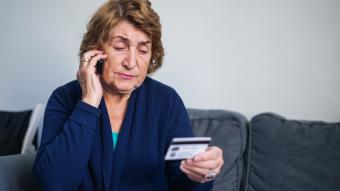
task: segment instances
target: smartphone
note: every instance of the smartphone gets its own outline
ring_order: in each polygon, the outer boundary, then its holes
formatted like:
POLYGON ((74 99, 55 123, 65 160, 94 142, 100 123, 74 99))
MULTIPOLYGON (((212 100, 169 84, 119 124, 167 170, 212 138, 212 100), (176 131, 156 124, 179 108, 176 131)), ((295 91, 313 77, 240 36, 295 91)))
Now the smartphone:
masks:
POLYGON ((103 59, 99 59, 101 60, 97 61, 96 68, 96 73, 101 75, 102 73, 102 72, 104 61, 103 59))

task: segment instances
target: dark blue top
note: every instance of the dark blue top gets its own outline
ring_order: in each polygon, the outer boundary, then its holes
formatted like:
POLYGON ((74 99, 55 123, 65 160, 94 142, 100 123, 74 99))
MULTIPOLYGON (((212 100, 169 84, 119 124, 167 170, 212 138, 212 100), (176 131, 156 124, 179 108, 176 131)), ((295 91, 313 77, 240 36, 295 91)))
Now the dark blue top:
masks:
POLYGON ((46 107, 41 144, 34 163, 33 172, 38 178, 43 188, 50 191, 57 190, 94 190, 127 191, 164 191, 168 190, 175 191, 207 191, 212 189, 213 182, 203 184, 189 180, 179 169, 180 161, 168 162, 164 160, 165 153, 173 137, 185 137, 192 136, 192 131, 190 121, 183 103, 177 93, 171 88, 152 79, 147 77, 141 86, 131 93, 126 112, 119 135, 117 144, 114 150, 110 122, 105 102, 103 98, 98 109, 81 101, 81 89, 77 81, 73 81, 56 89, 50 97, 46 107))

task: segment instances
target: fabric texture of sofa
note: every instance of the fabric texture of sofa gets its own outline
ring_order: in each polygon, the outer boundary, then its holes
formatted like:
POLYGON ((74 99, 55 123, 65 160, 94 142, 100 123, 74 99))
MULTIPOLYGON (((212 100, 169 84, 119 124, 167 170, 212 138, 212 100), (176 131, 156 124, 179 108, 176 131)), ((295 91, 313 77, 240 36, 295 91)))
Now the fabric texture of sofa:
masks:
POLYGON ((23 154, 3 156, 0 157, 0 191, 36 191, 40 190, 39 185, 36 180, 32 173, 32 168, 35 157, 35 153, 28 154, 23 154))
MULTIPOLYGON (((254 117, 249 121, 241 114, 236 112, 220 110, 211 110, 187 109, 191 120, 195 136, 212 136, 212 145, 218 146, 224 150, 224 165, 220 174, 214 181, 214 191, 328 191, 340 191, 340 123, 329 123, 314 121, 306 121, 288 120, 283 117, 273 113, 266 113, 260 114, 254 117)), ((35 178, 32 175, 31 170, 34 159, 34 154, 25 154, 23 155, 13 155, 0 157, 0 190, 8 190, 12 191, 27 190, 40 190, 35 178)))
POLYGON ((247 122, 245 117, 238 113, 230 111, 216 110, 195 110, 189 109, 188 112, 191 120, 194 133, 195 136, 208 136, 212 137, 212 141, 211 145, 218 146, 224 150, 224 165, 219 176, 214 181, 214 191, 235 191, 240 189, 244 169, 244 152, 246 148, 247 134, 247 122))
POLYGON ((306 121, 288 120, 283 117, 273 113, 263 113, 252 118, 249 128, 249 147, 247 169, 247 180, 246 191, 254 191, 258 190, 263 191, 340 191, 340 123, 328 123, 317 121, 306 121))

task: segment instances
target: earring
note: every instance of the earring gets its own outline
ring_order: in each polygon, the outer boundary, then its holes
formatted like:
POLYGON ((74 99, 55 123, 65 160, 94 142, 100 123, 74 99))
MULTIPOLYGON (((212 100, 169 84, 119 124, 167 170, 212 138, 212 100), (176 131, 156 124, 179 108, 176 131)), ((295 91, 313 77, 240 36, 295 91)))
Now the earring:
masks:
POLYGON ((156 64, 156 62, 154 58, 151 63, 154 67, 156 64))

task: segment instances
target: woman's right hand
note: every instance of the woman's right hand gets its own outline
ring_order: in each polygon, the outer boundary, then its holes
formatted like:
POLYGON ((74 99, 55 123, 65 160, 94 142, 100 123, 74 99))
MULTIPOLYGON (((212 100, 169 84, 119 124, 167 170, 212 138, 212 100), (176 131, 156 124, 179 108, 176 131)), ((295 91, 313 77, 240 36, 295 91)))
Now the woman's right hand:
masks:
POLYGON ((98 50, 93 50, 86 52, 82 55, 77 73, 77 78, 80 84, 82 92, 82 101, 95 107, 98 107, 100 103, 102 96, 103 92, 101 84, 99 78, 99 74, 96 74, 96 65, 98 60, 107 58, 107 55, 103 54, 103 52, 98 50))

